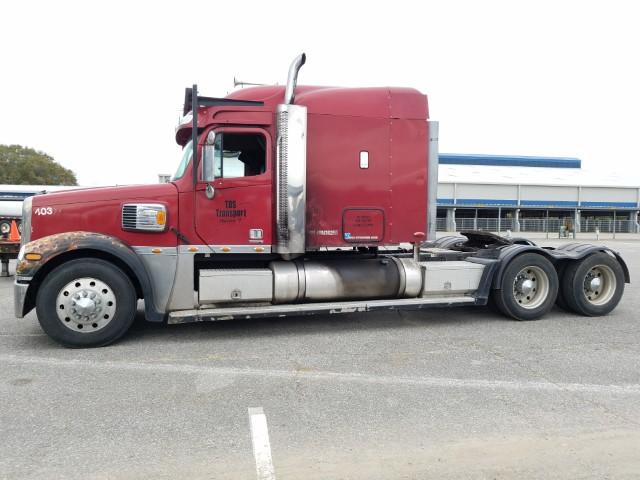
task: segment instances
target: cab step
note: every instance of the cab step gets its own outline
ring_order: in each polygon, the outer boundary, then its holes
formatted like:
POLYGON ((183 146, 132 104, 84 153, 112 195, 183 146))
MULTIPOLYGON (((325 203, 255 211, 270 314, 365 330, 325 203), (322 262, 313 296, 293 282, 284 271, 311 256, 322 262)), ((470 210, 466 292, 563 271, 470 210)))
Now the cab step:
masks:
POLYGON ((401 299, 367 300, 297 304, 249 306, 207 308, 170 312, 168 318, 168 324, 178 324, 195 322, 277 317, 298 316, 320 314, 333 314, 363 312, 382 310, 411 310, 427 308, 447 307, 458 305, 473 305, 477 303, 476 298, 469 296, 440 296, 436 297, 428 297, 401 299))

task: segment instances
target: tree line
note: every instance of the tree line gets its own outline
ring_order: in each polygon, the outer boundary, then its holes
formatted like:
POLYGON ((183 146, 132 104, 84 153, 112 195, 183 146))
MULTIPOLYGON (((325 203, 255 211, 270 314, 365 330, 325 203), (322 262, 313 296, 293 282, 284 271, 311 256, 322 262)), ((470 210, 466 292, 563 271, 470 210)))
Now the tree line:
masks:
POLYGON ((73 186, 78 184, 75 173, 59 164, 50 156, 43 152, 19 145, 0 145, 0 184, 33 185, 64 185, 73 186))

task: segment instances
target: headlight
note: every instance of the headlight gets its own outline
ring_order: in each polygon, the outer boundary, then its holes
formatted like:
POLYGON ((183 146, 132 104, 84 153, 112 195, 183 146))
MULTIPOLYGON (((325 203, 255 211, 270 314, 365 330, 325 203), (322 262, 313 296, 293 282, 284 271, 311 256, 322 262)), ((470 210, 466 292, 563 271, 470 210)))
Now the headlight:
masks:
POLYGON ((7 221, 4 221, 0 222, 0 233, 4 235, 8 234, 10 231, 10 227, 11 229, 10 223, 7 221))
POLYGON ((165 230, 167 222, 167 216, 166 207, 161 204, 125 204, 122 208, 122 228, 125 230, 130 230, 153 231, 160 232, 165 230))

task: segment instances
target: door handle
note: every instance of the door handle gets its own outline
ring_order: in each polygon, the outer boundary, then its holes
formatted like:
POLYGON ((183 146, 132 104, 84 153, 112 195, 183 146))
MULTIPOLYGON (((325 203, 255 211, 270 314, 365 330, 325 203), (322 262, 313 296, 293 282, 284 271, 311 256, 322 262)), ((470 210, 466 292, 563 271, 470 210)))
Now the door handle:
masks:
POLYGON ((208 183, 205 190, 206 196, 210 200, 214 198, 215 193, 215 189, 213 185, 209 183, 208 183))

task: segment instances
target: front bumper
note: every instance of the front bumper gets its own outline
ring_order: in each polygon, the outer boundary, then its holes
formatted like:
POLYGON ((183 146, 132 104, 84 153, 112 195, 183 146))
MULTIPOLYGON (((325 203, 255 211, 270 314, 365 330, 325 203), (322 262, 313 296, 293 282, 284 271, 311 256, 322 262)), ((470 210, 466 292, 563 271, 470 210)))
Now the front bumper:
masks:
POLYGON ((14 282, 14 309, 15 317, 20 318, 24 318, 24 309, 29 283, 26 283, 18 278, 14 282))

